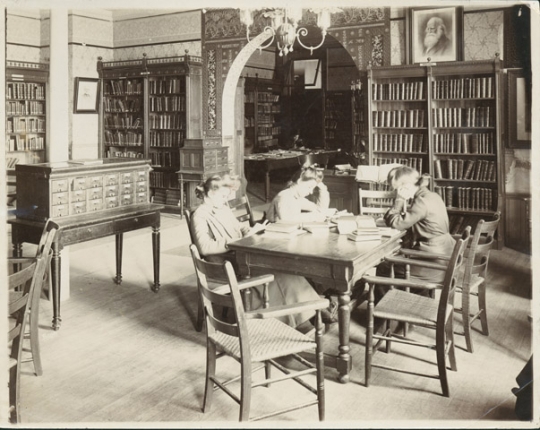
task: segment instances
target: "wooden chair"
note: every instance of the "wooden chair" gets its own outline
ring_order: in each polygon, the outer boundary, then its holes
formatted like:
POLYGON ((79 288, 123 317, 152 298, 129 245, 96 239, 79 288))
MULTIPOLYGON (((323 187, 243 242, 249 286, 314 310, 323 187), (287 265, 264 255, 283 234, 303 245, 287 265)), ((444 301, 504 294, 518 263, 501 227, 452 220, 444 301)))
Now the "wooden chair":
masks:
MULTIPOLYGON (((30 339, 30 349, 34 366, 34 371, 37 376, 41 376, 43 373, 40 350, 39 335, 39 309, 41 290, 31 303, 28 311, 29 315, 28 331, 23 336, 30 339)), ((45 226, 37 248, 35 257, 8 257, 7 261, 9 266, 11 264, 15 271, 19 270, 22 266, 33 263, 37 257, 49 254, 58 229, 58 225, 49 219, 45 226)), ((15 300, 22 292, 10 290, 10 300, 15 300)), ((45 271, 43 284, 49 279, 49 272, 50 266, 47 266, 47 270, 45 271)))
POLYGON ((376 218, 382 217, 393 205, 395 197, 395 191, 389 191, 367 190, 359 189, 359 215, 370 215, 376 218))
POLYGON ((486 221, 482 219, 478 222, 471 240, 468 247, 465 252, 466 263, 462 275, 462 281, 458 287, 456 292, 461 293, 461 308, 456 308, 456 311, 462 313, 462 318, 464 331, 455 333, 460 335, 464 335, 466 340, 467 351, 473 353, 473 346, 471 332, 473 323, 479 319, 481 323, 482 332, 485 336, 489 335, 487 316, 486 295, 486 280, 490 251, 494 242, 494 238, 498 225, 500 217, 500 213, 496 213, 493 221, 486 221), (471 296, 476 296, 478 301, 477 312, 471 313, 471 296))
POLYGON ((251 207, 248 197, 244 194, 243 196, 233 199, 228 202, 229 206, 235 215, 239 222, 243 223, 247 221, 252 228, 257 222, 260 222, 264 220, 255 220, 254 214, 251 207))
POLYGON ((58 226, 50 220, 46 226, 35 258, 11 258, 8 263, 15 265, 19 270, 8 276, 9 299, 8 310, 8 340, 11 344, 9 359, 9 401, 10 421, 14 423, 20 422, 20 374, 22 361, 23 347, 26 326, 32 319, 30 334, 32 353, 36 373, 41 370, 39 346, 37 329, 38 325, 39 309, 38 305, 43 285, 52 256, 51 247, 58 226), (22 268, 22 264, 27 266, 22 268))
POLYGON ((272 383, 292 379, 316 395, 314 400, 260 416, 251 420, 257 420, 270 417, 312 405, 318 405, 319 419, 324 421, 324 366, 322 344, 323 327, 321 320, 320 311, 329 305, 326 299, 245 312, 239 291, 256 286, 270 283, 274 280, 274 275, 263 275, 244 280, 238 281, 232 265, 228 261, 222 264, 207 262, 201 258, 195 245, 191 245, 190 248, 194 263, 203 302, 207 331, 207 364, 203 412, 210 411, 214 390, 220 388, 240 405, 239 421, 250 421, 251 389, 260 386, 268 386, 272 383), (306 311, 316 310, 316 326, 315 341, 277 319, 279 317, 306 311), (220 381, 216 376, 216 359, 223 356, 229 356, 241 363, 241 375, 227 381, 220 381), (235 322, 231 323, 214 313, 214 305, 231 307, 235 314, 235 322), (307 368, 304 370, 292 370, 279 363, 276 359, 290 355, 307 368), (208 278, 214 278, 224 273, 228 282, 217 288, 212 289, 208 288, 208 278), (300 352, 316 350, 315 365, 299 356, 300 352), (317 384, 316 388, 299 378, 316 372, 317 384), (240 380, 240 398, 229 389, 229 383, 240 380), (256 381, 252 379, 252 373, 265 368, 265 378, 256 381), (284 374, 271 379, 271 366, 277 367, 284 374), (265 363, 255 368, 254 363, 265 363))
POLYGON ((457 242, 447 264, 442 264, 426 261, 418 261, 412 260, 409 264, 417 264, 423 267, 438 268, 445 271, 445 277, 442 284, 412 280, 371 276, 367 276, 363 278, 369 287, 368 322, 366 341, 365 366, 365 385, 369 386, 372 366, 411 374, 439 379, 444 396, 449 397, 450 393, 446 369, 446 356, 448 355, 451 370, 457 370, 453 332, 454 297, 458 280, 458 272, 464 261, 464 251, 470 238, 470 229, 467 229, 457 242), (414 372, 405 369, 372 363, 372 358, 383 341, 386 341, 386 351, 390 352, 391 341, 411 345, 425 347, 436 350, 438 375, 434 375, 414 372), (396 334, 388 321, 395 321, 405 324, 412 324, 435 330, 435 343, 427 343, 415 341, 409 337, 396 334), (439 299, 434 299, 398 289, 405 287, 428 290, 440 289, 439 299), (374 307, 374 285, 380 285, 392 287, 374 307), (374 334, 374 321, 376 317, 387 321, 382 334, 374 334))

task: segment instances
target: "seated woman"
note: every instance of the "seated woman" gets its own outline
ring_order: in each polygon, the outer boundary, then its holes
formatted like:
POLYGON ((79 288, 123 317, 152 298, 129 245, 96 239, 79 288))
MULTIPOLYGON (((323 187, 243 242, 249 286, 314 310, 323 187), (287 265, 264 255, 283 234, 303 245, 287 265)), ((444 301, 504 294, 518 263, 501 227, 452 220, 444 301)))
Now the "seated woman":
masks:
POLYGON ((329 204, 329 196, 327 188, 322 182, 322 171, 318 171, 314 166, 308 166, 301 169, 289 183, 287 188, 278 193, 271 203, 267 211, 266 217, 271 222, 283 221, 284 222, 294 222, 301 223, 305 222, 324 221, 327 216, 320 210, 328 208, 322 205, 329 204), (317 203, 308 200, 306 197, 310 196, 318 186, 320 191, 320 197, 317 203))
MULTIPOLYGON (((421 176, 415 169, 405 166, 401 166, 390 171, 388 175, 388 182, 396 192, 396 197, 393 207, 388 210, 384 217, 386 225, 399 230, 407 231, 407 235, 402 245, 403 247, 440 254, 451 255, 456 242, 449 232, 449 220, 445 204, 439 194, 431 191, 427 188, 429 181, 429 176, 425 175, 421 176)), ((411 277, 430 282, 443 282, 445 272, 441 270, 412 266, 410 272, 411 277)), ((377 268, 377 275, 384 276, 389 276, 389 265, 382 263, 377 268)), ((396 266, 394 274, 398 277, 404 277, 404 267, 396 266)), ((385 294, 380 289, 377 295, 379 299, 385 294)))
MULTIPOLYGON (((226 248, 228 243, 246 236, 254 234, 263 229, 260 224, 251 228, 240 224, 227 204, 231 189, 235 184, 229 180, 216 175, 211 177, 196 189, 197 195, 204 202, 193 212, 191 220, 195 243, 204 259, 209 261, 220 262, 229 260, 237 270, 234 253, 226 248)), ((274 273, 275 280, 268 288, 270 306, 276 306, 320 299, 318 295, 303 277, 281 273, 274 273)), ((307 321, 315 315, 313 311, 285 317, 281 320, 294 327, 307 321)), ((254 309, 261 307, 263 302, 262 288, 252 288, 252 305, 254 309)))

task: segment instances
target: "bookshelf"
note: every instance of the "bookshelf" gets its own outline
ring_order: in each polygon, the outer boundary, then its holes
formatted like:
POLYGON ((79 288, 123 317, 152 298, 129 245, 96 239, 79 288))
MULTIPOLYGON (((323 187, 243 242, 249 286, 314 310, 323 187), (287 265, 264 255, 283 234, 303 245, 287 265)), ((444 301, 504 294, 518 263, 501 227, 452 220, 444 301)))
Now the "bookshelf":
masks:
POLYGON ((200 57, 190 56, 186 52, 185 56, 161 58, 148 58, 144 55, 142 59, 136 60, 105 62, 98 61, 98 69, 102 84, 101 144, 103 157, 143 158, 150 160, 152 170, 149 177, 151 201, 165 205, 165 211, 180 213, 181 202, 184 198, 178 179, 177 173, 180 168, 180 160, 179 149, 183 147, 186 138, 200 138, 202 134, 201 92, 202 76, 202 61, 200 57))
POLYGON ((351 126, 353 120, 353 116, 351 102, 351 91, 325 91, 325 98, 324 121, 324 127, 325 149, 333 150, 342 149, 348 153, 352 146, 352 134, 353 130, 351 126))
POLYGON ((12 198, 16 196, 13 178, 15 174, 15 168, 17 164, 33 164, 46 162, 47 105, 47 86, 49 71, 49 65, 45 63, 39 63, 7 60, 6 65, 6 99, 5 104, 6 126, 6 138, 5 143, 7 180, 8 186, 8 197, 12 198))
POLYGON ((254 152, 264 152, 268 148, 278 146, 280 142, 282 129, 281 124, 281 95, 282 87, 277 81, 266 79, 261 79, 256 76, 255 78, 245 77, 244 102, 245 147, 254 152))
MULTIPOLYGON (((446 204, 450 219, 452 233, 460 233, 467 224, 474 228, 480 218, 489 218, 502 207, 503 189, 501 169, 502 157, 500 138, 501 130, 500 107, 500 61, 497 56, 494 60, 462 62, 431 63, 381 68, 368 68, 368 100, 369 154, 370 164, 378 165, 395 162, 409 166, 432 176, 432 190, 440 194, 446 204)), ((498 238, 504 237, 500 228, 498 238)))

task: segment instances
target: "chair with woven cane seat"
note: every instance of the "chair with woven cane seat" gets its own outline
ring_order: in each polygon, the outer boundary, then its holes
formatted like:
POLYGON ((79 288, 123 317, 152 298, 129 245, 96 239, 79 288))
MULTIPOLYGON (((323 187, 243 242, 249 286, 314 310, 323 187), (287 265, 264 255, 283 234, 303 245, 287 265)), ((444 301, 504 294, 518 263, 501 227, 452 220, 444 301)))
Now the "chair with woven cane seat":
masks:
POLYGON ((448 356, 451 370, 457 370, 453 334, 454 297, 458 279, 458 272, 464 261, 464 250, 470 238, 470 230, 468 227, 462 237, 457 241, 447 265, 426 261, 413 261, 409 264, 419 264, 425 267, 438 268, 445 271, 444 282, 440 284, 416 280, 401 279, 376 276, 367 276, 363 278, 369 287, 368 322, 366 341, 365 366, 365 384, 369 387, 372 367, 377 367, 411 374, 440 379, 443 395, 449 397, 450 393, 446 368, 446 357, 448 356), (380 345, 386 340, 386 351, 390 352, 391 342, 395 342, 435 349, 437 361, 438 375, 420 373, 380 364, 374 364, 372 360, 380 345), (408 337, 399 335, 395 333, 389 321, 395 321, 405 324, 411 324, 435 330, 435 343, 420 342, 408 337), (440 290, 436 299, 398 289, 406 287, 427 290, 440 290), (374 285, 380 285, 392 287, 374 307, 374 285), (382 334, 374 333, 375 317, 387 321, 382 334), (377 343, 373 344, 376 339, 377 343))
POLYGON ((17 423, 21 422, 20 411, 20 376, 26 325, 32 320, 35 327, 31 327, 31 345, 33 358, 35 367, 39 356, 39 344, 34 343, 37 339, 38 304, 40 297, 43 283, 52 257, 51 246, 58 227, 53 222, 49 221, 46 226, 35 258, 10 258, 9 263, 14 265, 19 270, 8 276, 9 299, 8 308, 8 340, 11 344, 9 359, 9 402, 10 422, 17 423))
POLYGON ((251 420, 263 419, 312 405, 318 405, 319 419, 324 421, 324 368, 322 344, 323 329, 320 311, 328 306, 328 301, 324 299, 245 312, 239 291, 259 285, 267 284, 273 281, 273 275, 263 275, 244 280, 238 281, 231 263, 227 261, 222 264, 209 262, 202 260, 195 245, 191 245, 190 248, 199 282, 206 320, 207 356, 206 379, 203 406, 203 413, 210 410, 215 389, 220 388, 240 405, 239 421, 250 420, 251 389, 260 386, 268 386, 272 383, 292 379, 316 395, 315 399, 256 417, 251 420), (309 310, 316 310, 315 341, 276 318, 309 310), (231 357, 241 364, 241 375, 227 381, 220 381, 216 376, 216 359, 225 356, 231 357), (234 309, 234 322, 228 321, 213 312, 214 305, 226 306, 234 309), (304 370, 291 370, 276 360, 286 356, 291 356, 307 368, 304 370), (214 289, 208 288, 208 278, 215 278, 220 273, 224 273, 228 280, 226 284, 214 289), (301 357, 300 352, 315 350, 315 365, 301 357), (301 378, 312 373, 316 374, 316 388, 301 378), (265 378, 260 380, 252 379, 253 372, 265 368, 265 378), (229 384, 240 380, 240 397, 229 388, 229 384), (271 378, 271 365, 282 371, 283 375, 271 378), (254 366, 255 363, 265 363, 260 366, 254 366))
MULTIPOLYGON (((41 376, 43 373, 40 350, 39 337, 39 309, 41 289, 39 293, 30 304, 29 311, 29 320, 27 332, 24 337, 29 337, 30 341, 30 349, 34 366, 34 371, 37 376, 41 376)), ((8 257, 7 261, 8 265, 12 265, 16 270, 27 264, 32 263, 36 257, 43 255, 48 255, 50 251, 58 229, 58 225, 50 219, 45 226, 36 251, 35 257, 8 257)), ((10 300, 16 299, 22 292, 10 290, 9 295, 10 300)), ((44 274, 44 282, 48 279, 49 269, 49 265, 44 274)))

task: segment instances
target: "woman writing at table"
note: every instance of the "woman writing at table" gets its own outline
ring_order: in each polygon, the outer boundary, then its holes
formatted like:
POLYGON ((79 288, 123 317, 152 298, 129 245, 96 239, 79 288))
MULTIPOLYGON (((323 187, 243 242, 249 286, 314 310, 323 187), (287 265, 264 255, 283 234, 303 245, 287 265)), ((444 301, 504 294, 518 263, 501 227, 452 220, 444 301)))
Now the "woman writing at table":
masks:
POLYGON ((303 168, 298 172, 289 183, 287 188, 278 193, 271 203, 266 215, 269 222, 294 222, 298 223, 320 221, 324 221, 326 216, 323 210, 328 208, 329 202, 329 194, 325 184, 322 181, 323 173, 313 166, 303 168), (306 198, 314 193, 317 187, 318 197, 311 201, 306 198))
MULTIPOLYGON (((228 199, 235 184, 230 178, 223 178, 217 175, 210 178, 196 188, 197 196, 204 201, 194 212, 191 220, 195 244, 203 257, 208 261, 218 262, 229 261, 237 268, 234 252, 227 250, 227 243, 256 233, 264 229, 260 224, 253 227, 242 226, 228 205, 228 199)), ((318 300, 319 296, 303 277, 281 273, 274 273, 275 279, 268 287, 269 302, 270 306, 275 306, 296 303, 313 300, 318 300)), ((294 327, 306 322, 315 315, 314 310, 290 316, 284 317, 283 321, 294 327)), ((254 309, 262 307, 262 288, 252 288, 252 305, 254 309)))

